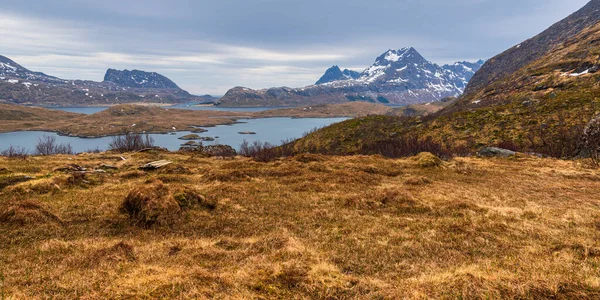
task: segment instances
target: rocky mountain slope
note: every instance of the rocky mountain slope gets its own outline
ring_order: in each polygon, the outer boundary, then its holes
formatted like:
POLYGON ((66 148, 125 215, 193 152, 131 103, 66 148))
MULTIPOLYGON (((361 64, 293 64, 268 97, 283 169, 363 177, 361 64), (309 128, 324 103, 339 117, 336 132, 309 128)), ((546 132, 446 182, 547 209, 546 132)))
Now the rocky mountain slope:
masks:
POLYGON ((53 77, 40 72, 34 72, 29 70, 18 64, 12 60, 7 57, 0 55, 0 77, 2 80, 6 80, 6 78, 16 78, 28 80, 32 80, 46 82, 61 82, 60 78, 53 77))
POLYGON ((311 104, 341 103, 356 101, 365 101, 377 103, 402 105, 432 102, 448 97, 461 95, 471 77, 482 65, 483 60, 475 63, 459 62, 452 65, 440 66, 424 59, 414 48, 404 48, 397 50, 389 50, 376 59, 375 63, 357 76, 349 71, 345 72, 336 66, 330 68, 320 80, 314 85, 301 88, 290 88, 286 87, 255 90, 241 87, 237 87, 227 92, 225 96, 218 101, 219 106, 295 106, 311 104))
POLYGON ((169 79, 159 74, 140 71, 118 71, 109 69, 106 74, 104 82, 100 82, 77 80, 65 80, 38 72, 31 71, 6 57, 0 55, 0 103, 9 103, 58 107, 71 106, 82 106, 105 105, 140 102, 153 103, 174 103, 215 101, 216 99, 209 96, 194 96, 181 89, 169 79))
POLYGON ((552 26, 538 35, 521 43, 490 59, 472 79, 464 94, 469 94, 481 89, 492 82, 499 80, 513 73, 546 55, 556 47, 571 39, 588 27, 597 23, 600 13, 600 1, 593 1, 589 2, 586 6, 552 26))
POLYGON ((393 119, 378 117, 369 117, 337 124, 317 132, 298 142, 298 149, 308 149, 318 145, 335 153, 360 152, 374 145, 388 142, 392 143, 400 137, 416 134, 422 137, 430 137, 447 145, 471 147, 475 149, 484 145, 502 145, 524 151, 530 151, 558 157, 572 157, 581 154, 580 139, 585 125, 600 109, 600 22, 600 0, 593 0, 580 10, 533 38, 493 58, 473 77, 466 94, 439 112, 424 118, 393 119), (342 141, 335 137, 344 137, 342 141))
POLYGON ((108 69, 104 78, 104 82, 112 82, 122 86, 134 88, 149 88, 172 89, 179 89, 179 87, 172 81, 166 77, 157 73, 151 72, 146 72, 138 70, 125 70, 121 71, 113 69, 108 69))

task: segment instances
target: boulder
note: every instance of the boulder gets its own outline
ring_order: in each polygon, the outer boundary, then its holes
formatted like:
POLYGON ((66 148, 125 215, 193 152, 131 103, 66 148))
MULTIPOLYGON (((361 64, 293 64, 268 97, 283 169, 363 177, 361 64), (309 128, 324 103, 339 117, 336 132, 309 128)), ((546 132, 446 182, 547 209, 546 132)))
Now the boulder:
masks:
POLYGON ((236 151, 231 146, 225 145, 212 145, 204 147, 203 152, 211 156, 215 156, 232 157, 237 155, 236 151))
POLYGON ((496 147, 488 147, 481 149, 477 154, 478 156, 483 157, 498 157, 507 158, 516 155, 516 153, 517 152, 506 149, 504 149, 496 147))

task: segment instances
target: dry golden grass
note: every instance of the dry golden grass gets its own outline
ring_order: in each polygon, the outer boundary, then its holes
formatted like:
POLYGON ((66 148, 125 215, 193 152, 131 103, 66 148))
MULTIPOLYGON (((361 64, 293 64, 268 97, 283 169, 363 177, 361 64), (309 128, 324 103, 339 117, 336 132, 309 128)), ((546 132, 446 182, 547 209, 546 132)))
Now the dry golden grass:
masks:
POLYGON ((392 112, 394 109, 388 106, 381 104, 362 102, 350 102, 346 103, 325 105, 315 105, 303 107, 278 109, 259 112, 254 115, 257 117, 298 117, 302 118, 311 117, 323 118, 336 117, 360 117, 370 115, 384 115, 392 112))
POLYGON ((437 168, 422 168, 416 158, 393 160, 375 156, 332 157, 305 155, 264 164, 241 158, 222 160, 165 152, 126 154, 126 162, 109 153, 72 156, 31 157, 25 161, 0 158, 0 166, 7 169, 2 176, 26 174, 38 179, 6 187, 0 193, 0 296, 9 299, 37 298, 82 299, 126 298, 162 298, 289 299, 318 298, 341 299, 453 298, 596 299, 600 296, 600 197, 600 171, 585 168, 576 162, 525 157, 506 159, 455 159, 437 168), (129 193, 157 185, 162 176, 167 198, 177 199, 188 187, 200 202, 217 203, 213 210, 199 204, 180 211, 175 222, 142 227, 119 209, 129 193), (119 170, 83 178, 80 185, 69 183, 69 175, 52 170, 73 163, 92 168, 104 162, 119 166, 119 170), (145 173, 135 167, 155 159, 169 159, 175 163, 169 170, 145 173), (52 184, 59 187, 34 189, 52 184))

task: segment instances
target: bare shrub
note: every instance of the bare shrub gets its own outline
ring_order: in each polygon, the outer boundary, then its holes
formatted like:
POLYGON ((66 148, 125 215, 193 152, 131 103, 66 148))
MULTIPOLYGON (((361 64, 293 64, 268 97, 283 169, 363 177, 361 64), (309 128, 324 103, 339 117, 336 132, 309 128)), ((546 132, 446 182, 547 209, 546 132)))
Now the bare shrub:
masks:
POLYGON ((522 150, 530 150, 535 152, 544 156, 559 158, 574 158, 580 154, 582 143, 582 133, 584 130, 584 124, 570 124, 566 122, 564 116, 560 115, 555 119, 550 119, 529 131, 526 137, 528 143, 524 143, 519 146, 522 150))
POLYGON ((9 148, 0 152, 0 156, 2 156, 6 157, 10 159, 25 159, 27 158, 29 154, 28 150, 22 147, 16 147, 11 145, 9 148))
POLYGON ((140 134, 131 133, 127 133, 119 136, 114 136, 110 144, 109 145, 109 149, 115 151, 122 153, 127 152, 132 152, 155 147, 154 146, 154 139, 147 134, 144 135, 140 134))
POLYGON ((293 156, 297 153, 293 150, 292 140, 282 140, 282 146, 276 146, 266 142, 255 141, 251 144, 245 140, 240 146, 240 155, 248 157, 252 157, 255 161, 260 162, 269 162, 281 157, 293 156))
POLYGON ((430 137, 426 137, 422 138, 416 135, 404 135, 391 139, 381 140, 365 146, 364 154, 379 154, 390 158, 411 157, 423 152, 429 152, 440 158, 449 159, 453 157, 453 153, 441 143, 435 141, 430 137))
POLYGON ((85 151, 86 153, 97 154, 104 152, 98 147, 90 149, 89 149, 85 151))
POLYGON ((55 136, 44 135, 38 139, 36 146, 36 154, 44 156, 50 155, 63 154, 74 154, 73 148, 70 143, 65 143, 57 144, 55 136))
POLYGON ((584 130, 583 139, 584 147, 592 162, 595 167, 600 167, 600 114, 598 114, 588 123, 584 130))
POLYGON ((255 161, 266 162, 271 161, 278 157, 279 157, 274 145, 270 144, 271 143, 265 142, 255 141, 251 144, 245 140, 240 146, 240 155, 248 157, 252 157, 255 161))

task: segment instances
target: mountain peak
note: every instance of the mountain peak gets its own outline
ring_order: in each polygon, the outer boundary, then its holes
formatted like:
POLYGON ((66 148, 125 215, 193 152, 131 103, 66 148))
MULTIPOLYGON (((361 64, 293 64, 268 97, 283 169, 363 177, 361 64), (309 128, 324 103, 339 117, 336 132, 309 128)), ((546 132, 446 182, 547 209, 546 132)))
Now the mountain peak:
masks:
POLYGON ((61 81, 58 78, 50 76, 40 72, 33 72, 25 68, 19 64, 7 57, 0 55, 0 77, 10 77, 23 79, 28 80, 35 80, 47 82, 61 81))
POLYGON ((376 59, 375 65, 387 65, 393 63, 404 61, 412 62, 421 63, 426 61, 416 49, 412 47, 407 47, 396 50, 392 49, 387 51, 376 59))
POLYGON ((113 69, 108 69, 104 78, 104 82, 112 82, 124 86, 134 88, 149 88, 172 89, 179 89, 179 87, 171 80, 164 76, 154 72, 147 72, 139 70, 128 70, 126 69, 121 71, 113 69))
POLYGON ((332 82, 337 81, 355 79, 359 77, 360 73, 346 69, 345 68, 343 72, 336 64, 328 69, 325 73, 315 84, 318 85, 332 82))

